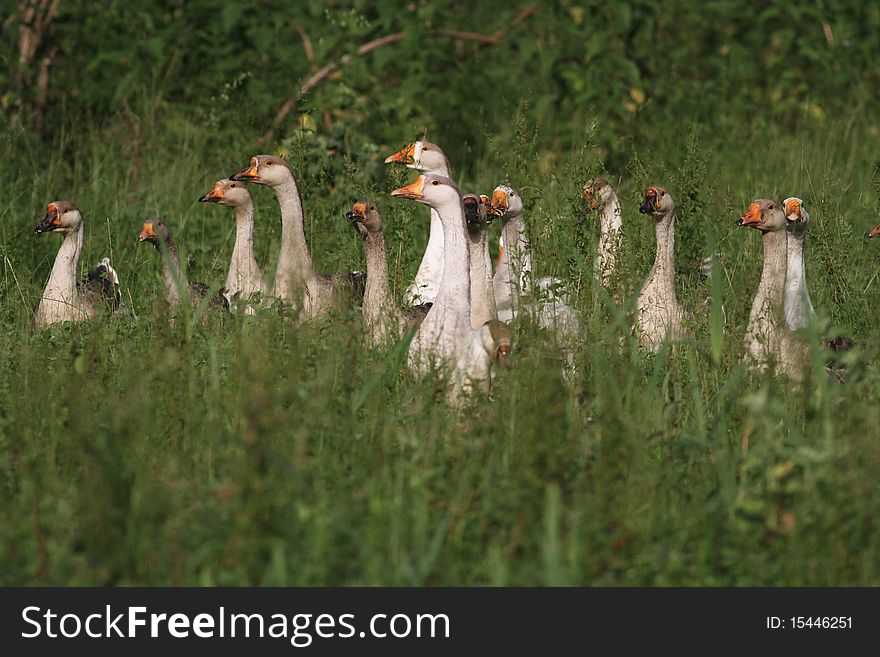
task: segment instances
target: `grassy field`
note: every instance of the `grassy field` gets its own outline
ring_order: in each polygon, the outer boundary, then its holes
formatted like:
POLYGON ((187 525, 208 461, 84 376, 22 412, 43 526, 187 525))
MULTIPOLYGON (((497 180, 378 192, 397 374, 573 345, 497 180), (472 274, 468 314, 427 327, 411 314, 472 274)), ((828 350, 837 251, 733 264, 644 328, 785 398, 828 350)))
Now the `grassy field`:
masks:
MULTIPOLYGON (((872 178, 877 125, 859 112, 804 121, 796 131, 744 119, 697 130, 684 121, 632 136, 625 163, 603 172, 604 144, 624 137, 587 127, 580 146, 563 152, 535 144, 529 129, 542 118, 526 109, 510 116, 511 130, 474 144, 446 144, 440 134, 428 135, 448 150, 462 191, 486 192, 504 180, 520 188, 540 272, 568 280, 584 327, 575 381, 563 381, 551 338, 526 322, 518 323, 511 367, 500 373, 490 399, 475 398, 464 413, 443 406, 439 380, 418 380, 405 370, 405 344, 374 352, 364 349, 356 311, 297 327, 270 309, 251 319, 215 312, 206 326, 191 317, 172 325, 152 308, 162 289, 159 257, 136 239, 144 216, 162 215, 188 259, 191 279, 222 285, 234 237, 232 212, 195 200, 260 149, 248 130, 218 134, 175 108, 146 108, 98 127, 70 128, 47 150, 11 130, 0 141, 0 257, 0 583, 84 585, 880 585, 880 374, 876 365, 880 252, 861 235, 877 221, 878 190, 872 178), (740 362, 745 324, 762 265, 759 234, 734 225, 754 197, 803 196, 812 215, 807 254, 808 282, 820 320, 812 333, 814 372, 803 385, 747 371, 740 362), (60 243, 54 235, 31 235, 50 200, 74 199, 87 219, 82 268, 109 254, 120 273, 127 313, 33 334, 29 320, 60 243), (678 288, 693 339, 650 357, 640 352, 629 330, 635 295, 654 257, 653 227, 637 210, 646 184, 665 184, 678 202, 678 288), (624 267, 619 285, 609 296, 592 281, 598 222, 584 213, 579 191, 586 178, 607 174, 619 188, 625 220, 624 267), (847 356, 844 382, 827 377, 821 339, 841 332, 860 344, 847 356), (718 248, 724 255, 712 284, 687 271, 691 261, 718 248)), ((412 278, 427 238, 427 210, 387 194, 412 174, 380 165, 413 134, 345 162, 343 175, 327 175, 331 160, 312 132, 303 132, 280 147, 301 179, 311 252, 321 272, 363 268, 362 246, 343 214, 354 200, 369 196, 383 212, 394 291, 399 295, 412 278)), ((272 273, 280 235, 277 206, 269 189, 257 187, 257 258, 272 273)))

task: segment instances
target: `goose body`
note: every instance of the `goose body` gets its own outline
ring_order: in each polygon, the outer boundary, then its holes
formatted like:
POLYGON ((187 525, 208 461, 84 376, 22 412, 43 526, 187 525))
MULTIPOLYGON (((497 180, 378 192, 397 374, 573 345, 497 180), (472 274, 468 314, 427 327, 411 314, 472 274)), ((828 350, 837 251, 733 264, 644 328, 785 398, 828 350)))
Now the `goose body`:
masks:
POLYGON ((608 181, 603 178, 594 178, 585 184, 583 190, 583 196, 589 212, 600 211, 600 234, 597 254, 594 265, 594 270, 599 281, 603 286, 608 287, 616 273, 617 265, 621 243, 622 220, 620 203, 617 194, 608 181))
POLYGON ((502 228, 498 264, 493 277, 493 287, 499 321, 510 322, 524 312, 533 317, 540 327, 548 330, 566 344, 567 360, 571 360, 571 344, 580 335, 580 325, 564 291, 564 284, 558 278, 546 277, 532 280, 532 254, 523 213, 523 202, 516 189, 507 185, 501 185, 495 188, 490 204, 491 212, 502 219, 502 228))
POLYGON ((488 226, 493 216, 487 212, 488 197, 469 194, 462 197, 462 201, 468 234, 468 244, 471 280, 471 323, 473 328, 478 328, 488 321, 498 319, 493 284, 493 274, 488 245, 488 226))
MULTIPOLYGON (((254 254, 253 240, 254 226, 254 207, 251 195, 247 189, 246 183, 223 179, 216 182, 211 190, 199 198, 199 202, 211 202, 233 208, 236 225, 236 237, 225 284, 226 296, 231 310, 235 311, 237 302, 242 300, 245 304, 255 295, 267 296, 268 288, 254 254)), ((256 310, 250 305, 245 305, 245 314, 254 315, 256 310)))
POLYGON ((681 340, 684 336, 683 325, 684 313, 677 300, 675 285, 674 247, 675 235, 675 205, 668 191, 664 187, 651 186, 646 189, 644 202, 640 209, 643 214, 649 214, 655 221, 656 251, 654 264, 639 294, 637 302, 638 314, 637 324, 640 343, 643 348, 650 352, 656 353, 667 340, 681 340))
POLYGON ((810 216, 806 210, 801 199, 791 196, 783 202, 787 223, 787 264, 785 280, 784 305, 785 317, 789 328, 796 331, 807 327, 814 317, 815 313, 807 287, 805 265, 805 242, 810 216))
POLYGON ((454 182, 448 178, 431 174, 423 174, 413 184, 393 191, 392 196, 411 199, 430 206, 438 212, 444 230, 444 273, 434 302, 414 337, 408 353, 408 363, 413 370, 424 374, 436 366, 446 370, 450 377, 448 393, 451 398, 458 398, 475 386, 485 391, 489 386, 492 363, 503 361, 510 349, 511 342, 509 330, 505 324, 492 319, 475 329, 471 323, 471 289, 468 235, 461 196, 454 182))
POLYGON ((788 255, 787 246, 786 219, 781 204, 771 199, 759 199, 750 204, 748 211, 739 221, 739 225, 757 229, 762 232, 764 256, 761 279, 750 311, 748 328, 744 339, 746 348, 746 360, 758 369, 765 369, 771 362, 775 362, 780 370, 796 381, 800 379, 807 359, 806 345, 797 340, 786 321, 784 308, 785 282, 788 255))
MULTIPOLYGON (((430 208, 431 219, 428 243, 413 283, 408 287, 404 295, 405 302, 410 304, 431 303, 438 293, 443 274, 444 260, 444 236, 443 227, 438 214, 434 208, 430 208)), ((451 178, 451 172, 448 160, 443 152, 436 144, 425 141, 416 141, 386 158, 385 163, 398 163, 421 172, 451 178)))
POLYGON ((269 185, 273 190, 280 207, 282 225, 281 244, 275 277, 273 295, 291 304, 307 318, 313 318, 324 314, 332 307, 355 292, 360 280, 356 274, 327 276, 317 274, 306 243, 304 230, 303 207, 297 184, 288 164, 280 157, 269 155, 257 155, 252 157, 250 166, 229 177, 230 181, 246 181, 269 185))
POLYGON ((366 276, 363 306, 363 312, 370 342, 375 346, 400 338, 405 330, 418 328, 432 304, 421 304, 402 310, 396 304, 391 293, 388 281, 388 271, 381 217, 374 204, 367 201, 354 203, 347 216, 363 240, 366 259, 366 276))
POLYGON ((104 258, 83 280, 77 282, 76 273, 84 239, 82 214, 74 204, 68 201, 56 201, 49 204, 45 218, 35 229, 35 233, 58 232, 64 235, 48 281, 32 316, 33 325, 39 328, 66 321, 76 322, 86 320, 96 315, 102 308, 112 312, 118 308, 121 300, 118 277, 108 258, 104 258))

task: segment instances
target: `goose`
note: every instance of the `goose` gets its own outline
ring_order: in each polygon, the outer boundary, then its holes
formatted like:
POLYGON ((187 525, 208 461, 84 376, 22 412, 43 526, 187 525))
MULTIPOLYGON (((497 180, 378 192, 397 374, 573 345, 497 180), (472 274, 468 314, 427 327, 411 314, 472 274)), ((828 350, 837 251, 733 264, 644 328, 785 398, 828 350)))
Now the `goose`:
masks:
POLYGON ((303 207, 296 181, 288 164, 280 157, 265 154, 252 156, 250 166, 230 176, 230 181, 247 181, 270 186, 274 191, 280 207, 282 226, 281 245, 275 277, 273 295, 290 303, 302 310, 306 318, 313 318, 324 314, 342 299, 346 292, 362 292, 363 277, 356 272, 347 276, 341 275, 326 276, 317 274, 306 243, 303 219, 303 207))
POLYGON ((455 183, 449 178, 433 174, 422 174, 414 183, 391 192, 392 197, 411 199, 435 209, 440 219, 444 234, 443 275, 433 304, 412 340, 408 353, 408 363, 413 370, 424 374, 434 366, 450 369, 450 384, 447 389, 450 400, 455 400, 474 388, 486 391, 490 383, 492 363, 502 364, 509 354, 512 342, 509 326, 497 320, 490 320, 475 329, 471 323, 471 293, 468 237, 461 195, 455 183))
POLYGON ((533 315, 540 327, 551 331, 568 343, 566 359, 569 363, 574 355, 569 352, 570 344, 580 333, 580 327, 573 309, 558 291, 563 285, 559 279, 551 277, 540 278, 535 281, 531 280, 532 255, 523 214, 524 209, 521 197, 515 188, 508 185, 500 185, 495 188, 489 205, 490 211, 502 220, 502 233, 499 241, 500 249, 497 268, 493 277, 493 283, 498 319, 507 322, 512 321, 523 308, 533 315), (541 299, 527 300, 534 286, 540 293, 541 299))
POLYGON ((388 272, 381 216, 374 204, 368 201, 361 201, 353 204, 346 216, 358 232, 363 241, 367 268, 363 307, 363 312, 369 331, 368 335, 373 345, 380 345, 391 339, 399 339, 406 328, 417 329, 431 308, 431 303, 412 306, 405 310, 399 309, 393 299, 388 282, 388 272))
MULTIPOLYGON (((414 304, 433 301, 438 291, 442 277, 444 258, 443 253, 444 237, 443 228, 436 210, 430 208, 431 219, 428 243, 414 281, 407 289, 403 299, 410 304, 414 304)), ((386 158, 385 163, 398 163, 424 173, 434 174, 450 178, 451 172, 448 160, 440 147, 433 143, 425 141, 416 141, 386 158)))
POLYGON ((785 282, 784 309, 786 320, 789 328, 796 331, 807 327, 814 317, 815 313, 807 287, 804 256, 806 234, 810 218, 802 199, 795 197, 789 197, 782 202, 787 221, 787 268, 785 282))
POLYGON ((746 351, 746 360, 759 369, 765 369, 770 362, 775 360, 780 370, 794 380, 800 380, 807 357, 806 344, 797 340, 786 322, 784 307, 786 273, 788 252, 787 245, 786 215, 782 205, 771 199, 757 199, 751 203, 745 215, 737 221, 738 225, 761 230, 764 255, 761 279, 750 311, 749 322, 745 337, 746 351))
POLYGON ((675 221, 675 204, 667 189, 659 186, 650 186, 646 188, 644 202, 640 208, 640 213, 652 215, 655 222, 656 246, 655 262, 641 290, 637 300, 639 337, 642 347, 652 353, 657 353, 666 340, 679 340, 684 337, 683 324, 684 313, 677 300, 675 286, 674 245, 675 221))
MULTIPOLYGON (((213 188, 197 200, 201 202, 215 203, 233 208, 236 224, 236 237, 226 281, 225 288, 231 311, 235 311, 235 301, 242 300, 246 302, 254 295, 267 296, 268 288, 255 258, 253 246, 254 218, 254 207, 251 195, 246 187, 246 183, 223 179, 216 182, 213 188)), ((256 311, 252 305, 245 305, 245 314, 254 315, 256 311)))
POLYGON ((32 316, 33 326, 40 328, 66 321, 76 322, 86 320, 96 315, 103 308, 113 312, 119 307, 121 300, 118 274, 111 264, 109 258, 103 258, 85 278, 77 282, 76 271, 84 241, 82 212, 71 201, 55 201, 48 204, 46 214, 42 222, 34 229, 34 233, 57 232, 64 236, 46 285, 32 316))
POLYGON ((594 265, 594 269, 598 274, 598 280, 602 286, 607 287, 615 275, 621 242, 621 230, 622 226, 621 209, 617 194, 609 182, 603 178, 594 178, 586 182, 583 188, 583 197, 587 204, 587 212, 601 211, 600 228, 600 235, 597 256, 594 265))
POLYGON ((498 318, 494 294, 492 265, 488 247, 488 226, 493 216, 488 211, 489 198, 484 195, 468 194, 462 197, 462 201, 468 233, 468 245, 471 274, 471 322, 473 328, 477 328, 486 322, 498 318))
POLYGON ((491 211, 502 220, 502 228, 498 264, 493 279, 493 285, 498 317, 502 321, 511 321, 515 316, 520 299, 529 292, 529 279, 532 265, 530 245, 523 216, 523 205, 522 200, 515 188, 505 185, 499 185, 493 192, 491 202, 491 211))
MULTIPOLYGON (((165 296, 168 307, 173 311, 179 310, 181 302, 181 293, 184 289, 189 297, 190 303, 194 306, 198 307, 209 292, 209 287, 203 283, 195 282, 188 282, 187 277, 181 267, 178 250, 170 235, 170 231, 164 221, 158 218, 146 218, 143 223, 142 230, 139 236, 139 242, 148 242, 152 244, 160 255, 162 259, 165 296)), ((215 297, 211 299, 210 306, 228 308, 228 299, 225 290, 221 289, 215 297)), ((207 322, 207 315, 202 319, 207 322)))

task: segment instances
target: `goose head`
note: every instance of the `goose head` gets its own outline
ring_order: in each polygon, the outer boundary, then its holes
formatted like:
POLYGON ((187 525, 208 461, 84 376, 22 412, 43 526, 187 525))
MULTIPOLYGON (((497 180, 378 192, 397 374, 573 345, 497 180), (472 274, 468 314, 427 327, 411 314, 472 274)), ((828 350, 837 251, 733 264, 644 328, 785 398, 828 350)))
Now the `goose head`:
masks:
POLYGON ((493 361, 500 367, 504 366, 512 348, 512 332, 507 324, 498 320, 489 320, 480 328, 480 339, 483 348, 493 361))
POLYGON ((613 190, 609 182, 603 178, 593 178, 585 183, 583 190, 583 198, 586 203, 588 212, 593 212, 604 207, 612 200, 613 190))
POLYGON ((783 206, 789 229, 796 233, 801 233, 806 230, 808 224, 810 219, 810 215, 805 208, 803 200, 796 197, 788 197, 783 202, 783 206))
POLYGON ((216 203, 230 207, 236 207, 246 205, 252 202, 251 196, 244 181, 235 181, 228 179, 223 179, 216 182, 214 186, 210 191, 198 198, 198 202, 207 202, 216 203))
POLYGON ((490 205, 490 212, 494 215, 502 218, 507 219, 521 215, 523 211, 523 205, 521 197, 514 188, 507 185, 500 185, 494 189, 490 205))
POLYGON ((406 146, 402 149, 386 158, 384 163, 400 163, 409 168, 424 172, 433 173, 444 171, 448 168, 448 160, 440 147, 433 143, 425 141, 416 141, 406 146))
POLYGON ((354 226, 363 238, 370 234, 382 233, 382 226, 381 217, 375 205, 368 201, 361 201, 353 204, 351 210, 346 213, 346 217, 354 226))
POLYGON ((392 191, 390 196, 410 199, 437 209, 443 207, 456 206, 461 209, 461 197, 458 189, 453 181, 446 177, 435 174, 421 174, 416 181, 409 185, 392 191))
POLYGON ((149 242, 158 248, 162 242, 167 245, 170 243, 170 233, 164 221, 158 218, 147 218, 143 224, 142 230, 139 236, 139 242, 149 242))
POLYGON ((785 229, 787 221, 783 206, 773 199, 757 199, 750 204, 746 214, 737 221, 738 225, 757 229, 763 232, 774 232, 785 229))
POLYGON ((880 235, 880 225, 875 226, 865 233, 865 237, 870 239, 880 235))
POLYGON ((469 230, 478 232, 486 227, 492 221, 492 215, 488 211, 489 198, 483 195, 468 194, 462 197, 462 201, 466 222, 469 230))
POLYGON ((661 219, 670 214, 675 208, 674 201, 666 188, 659 186, 650 186, 645 189, 643 205, 638 210, 644 214, 650 214, 656 219, 661 219))
POLYGON ((251 165, 229 177, 229 181, 245 181, 268 185, 274 187, 282 185, 292 180, 293 176, 288 164, 279 156, 262 154, 251 157, 251 165))
POLYGON ((34 230, 35 235, 45 232, 58 232, 64 234, 76 231, 81 227, 83 220, 82 215, 78 208, 71 202, 67 201, 55 201, 48 204, 47 208, 47 212, 43 220, 34 230))

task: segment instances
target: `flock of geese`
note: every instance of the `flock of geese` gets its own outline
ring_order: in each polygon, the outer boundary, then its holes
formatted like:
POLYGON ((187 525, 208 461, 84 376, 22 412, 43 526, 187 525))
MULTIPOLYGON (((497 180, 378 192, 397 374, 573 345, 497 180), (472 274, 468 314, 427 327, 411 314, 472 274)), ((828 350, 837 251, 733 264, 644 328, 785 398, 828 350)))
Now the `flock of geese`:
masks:
MULTIPOLYGON (((328 276, 317 273, 305 238, 302 199, 289 164, 276 155, 253 155, 248 167, 218 182, 197 200, 233 208, 236 236, 225 285, 215 297, 207 300, 208 286, 188 281, 167 224, 157 217, 144 220, 139 240, 153 244, 162 259, 166 304, 173 310, 188 302, 196 307, 217 306, 254 315, 257 308, 278 300, 293 308, 301 320, 319 317, 332 308, 360 302, 370 345, 382 345, 412 332, 407 361, 418 374, 440 367, 449 376, 448 394, 452 399, 475 389, 487 392, 494 368, 508 359, 513 343, 510 322, 525 314, 555 337, 570 365, 581 328, 559 278, 533 278, 531 250, 521 195, 511 185, 498 185, 491 195, 462 194, 452 178, 448 159, 436 144, 418 140, 385 159, 418 171, 417 180, 391 192, 391 196, 427 205, 431 212, 428 244, 413 283, 407 288, 402 305, 396 302, 390 288, 381 214, 372 201, 356 201, 346 216, 363 241, 367 271, 328 276), (254 205, 246 183, 271 186, 281 209, 281 245, 273 284, 267 283, 254 256, 254 205), (502 222, 499 256, 494 271, 486 229, 495 217, 502 222)), ((808 325, 814 314, 806 283, 804 260, 805 236, 810 218, 801 199, 792 196, 782 203, 769 199, 755 200, 737 224, 761 231, 764 253, 762 276, 751 309, 745 340, 747 361, 759 369, 773 364, 793 380, 800 380, 807 362, 808 345, 795 334, 808 325)), ((48 281, 32 317, 35 328, 88 319, 105 310, 116 311, 121 303, 118 274, 106 257, 79 282, 76 273, 84 236, 82 212, 70 201, 54 201, 35 233, 58 232, 64 236, 48 281)), ((656 353, 665 342, 684 339, 685 314, 676 297, 674 255, 675 203, 665 187, 648 186, 640 212, 654 219, 657 256, 637 298, 636 330, 643 349, 656 353)), ((622 219, 619 198, 607 179, 594 178, 582 187, 586 210, 599 215, 600 238, 593 271, 599 283, 608 287, 615 279, 620 258, 622 219)), ((880 234, 880 225, 867 236, 880 234)))

